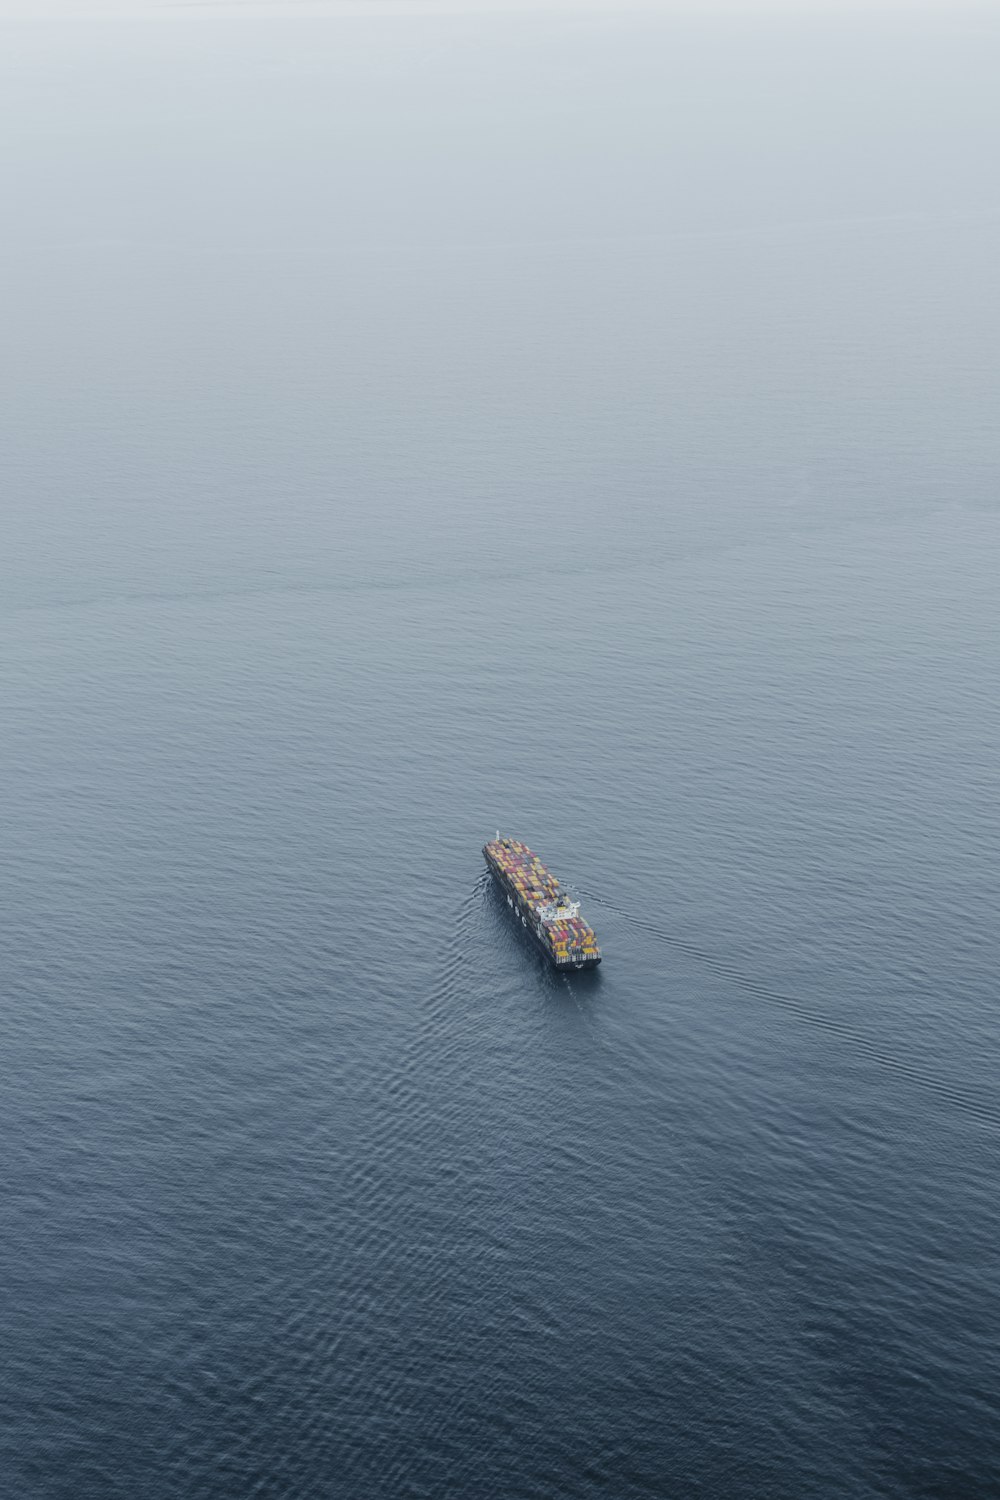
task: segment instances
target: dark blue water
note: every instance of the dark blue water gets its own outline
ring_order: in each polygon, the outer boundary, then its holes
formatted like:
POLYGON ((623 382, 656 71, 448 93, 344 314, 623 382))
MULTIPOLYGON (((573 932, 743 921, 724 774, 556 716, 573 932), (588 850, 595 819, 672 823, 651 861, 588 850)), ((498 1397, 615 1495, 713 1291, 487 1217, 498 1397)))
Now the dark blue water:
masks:
POLYGON ((997 145, 988 20, 718 23, 425 19, 387 23, 173 19, 6 32, 7 199, 0 718, 4 1015, 0 1488, 14 1500, 337 1500, 982 1497, 1000 1493, 999 811, 998 209, 984 164, 997 145), (497 828, 528 840, 580 895, 606 952, 597 975, 554 976, 486 881, 479 847, 497 828))

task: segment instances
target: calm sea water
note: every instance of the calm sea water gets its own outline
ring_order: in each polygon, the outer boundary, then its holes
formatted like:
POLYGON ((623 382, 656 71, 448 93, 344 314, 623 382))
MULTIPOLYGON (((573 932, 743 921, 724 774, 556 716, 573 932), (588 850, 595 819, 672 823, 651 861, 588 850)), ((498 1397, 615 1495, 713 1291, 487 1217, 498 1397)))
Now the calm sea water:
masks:
POLYGON ((1000 234, 989 170, 999 134, 987 22, 717 23, 423 19, 377 24, 184 19, 5 31, 5 187, 4 499, 0 632, 3 1040, 1 1478, 10 1500, 308 1500, 982 1497, 1000 1493, 1000 1025, 998 338, 1000 234), (554 977, 486 881, 480 844, 498 828, 529 841, 580 896, 606 951, 597 976, 554 977))

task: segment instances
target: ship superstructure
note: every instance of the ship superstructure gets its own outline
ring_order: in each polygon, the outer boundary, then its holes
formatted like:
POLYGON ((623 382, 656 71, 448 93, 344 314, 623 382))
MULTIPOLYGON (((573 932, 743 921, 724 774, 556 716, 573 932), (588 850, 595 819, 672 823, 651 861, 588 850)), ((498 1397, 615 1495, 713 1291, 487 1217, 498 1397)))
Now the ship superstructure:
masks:
POLYGON ((557 968, 580 969, 600 964, 602 955, 593 930, 580 915, 580 905, 569 896, 528 846, 517 840, 501 837, 498 831, 496 838, 487 842, 483 851, 487 863, 505 894, 508 905, 557 968))

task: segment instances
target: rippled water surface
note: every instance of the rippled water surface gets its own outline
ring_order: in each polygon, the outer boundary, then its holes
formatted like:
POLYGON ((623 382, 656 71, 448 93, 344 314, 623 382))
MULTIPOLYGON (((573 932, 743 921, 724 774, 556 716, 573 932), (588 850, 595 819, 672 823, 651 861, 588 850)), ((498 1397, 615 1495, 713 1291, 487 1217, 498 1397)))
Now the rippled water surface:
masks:
POLYGON ((975 170, 999 122, 983 59, 996 34, 945 22, 706 25, 436 18, 417 22, 184 20, 7 33, 23 148, 2 163, 18 211, 6 250, 5 463, 0 654, 4 1040, 0 1478, 11 1500, 337 1500, 979 1497, 1000 1493, 998 802, 997 222, 975 170), (496 828, 528 840, 582 899, 606 952, 597 975, 555 976, 514 927, 479 853, 496 828), (913 101, 937 90, 933 136, 913 101))

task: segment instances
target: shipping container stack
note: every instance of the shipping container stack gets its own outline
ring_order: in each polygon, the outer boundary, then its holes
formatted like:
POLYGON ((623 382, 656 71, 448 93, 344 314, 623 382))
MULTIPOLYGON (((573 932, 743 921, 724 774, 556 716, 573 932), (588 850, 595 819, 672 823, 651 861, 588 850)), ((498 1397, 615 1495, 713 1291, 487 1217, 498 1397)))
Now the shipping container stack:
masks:
MULTIPOLYGON (((515 839, 491 840, 486 846, 488 856, 508 880, 521 902, 538 922, 540 909, 558 901, 560 897, 559 884, 530 848, 515 839)), ((542 924, 542 930, 557 964, 597 960, 600 954, 595 933, 579 916, 542 924)))

